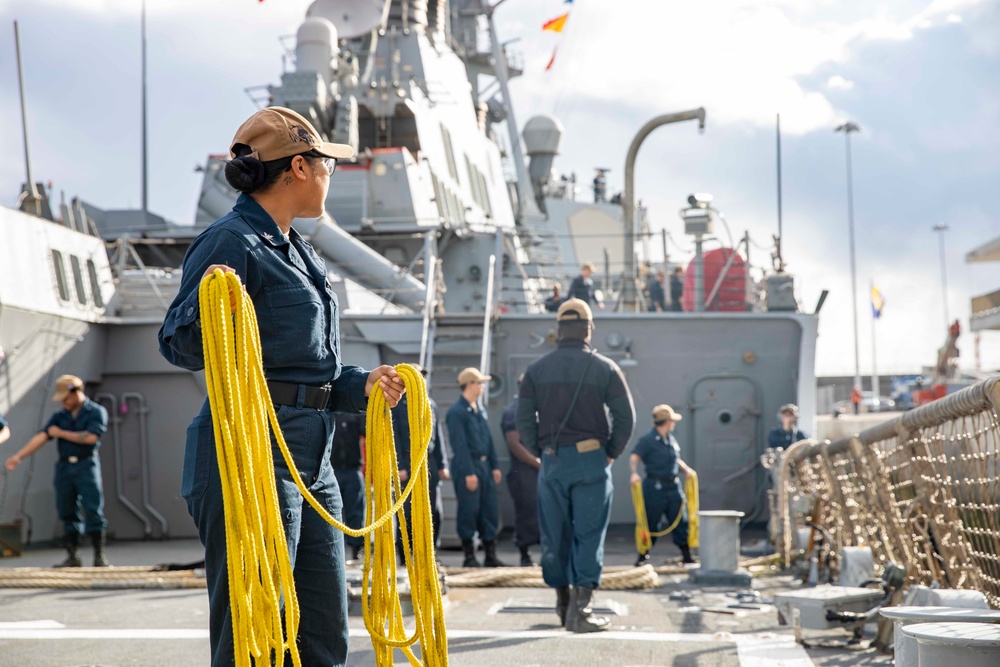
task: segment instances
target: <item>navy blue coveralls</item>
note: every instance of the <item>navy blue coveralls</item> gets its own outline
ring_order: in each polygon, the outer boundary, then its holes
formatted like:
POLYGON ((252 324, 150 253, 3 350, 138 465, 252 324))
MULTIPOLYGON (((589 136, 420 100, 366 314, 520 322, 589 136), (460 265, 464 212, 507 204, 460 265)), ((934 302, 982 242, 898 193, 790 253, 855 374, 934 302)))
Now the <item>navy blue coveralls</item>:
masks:
MULTIPOLYGON (((103 533, 108 526, 103 513, 104 501, 100 462, 97 449, 101 446, 100 439, 93 445, 84 445, 59 438, 57 442, 58 446, 59 460, 56 465, 54 481, 58 514, 62 521, 65 535, 103 533)), ((76 416, 64 408, 54 413, 42 430, 47 431, 52 425, 71 432, 85 431, 101 437, 107 430, 108 415, 106 409, 88 398, 79 409, 76 416)))
MULTIPOLYGON (((337 297, 329 285, 324 262, 293 228, 287 240, 270 215, 251 198, 243 193, 230 213, 213 223, 195 239, 184 258, 182 284, 159 333, 160 353, 172 364, 194 371, 204 368, 198 289, 207 266, 223 263, 236 271, 256 309, 264 369, 267 380, 298 385, 296 404, 275 406, 279 423, 303 482, 324 508, 340 520, 343 505, 329 456, 335 424, 333 412, 361 412, 367 407, 364 389, 369 372, 341 364, 337 297), (306 388, 332 384, 327 409, 306 408, 306 388)), ((272 435, 272 445, 278 494, 301 614, 298 642, 303 665, 345 665, 348 651, 347 596, 343 534, 321 518, 301 496, 272 435)), ((234 654, 226 559, 226 534, 221 483, 216 455, 211 410, 207 400, 188 428, 181 490, 205 547, 207 585, 210 601, 210 638, 213 667, 233 664, 234 654)))
POLYGON ((653 312, 657 312, 657 306, 659 306, 661 311, 667 311, 666 297, 664 287, 655 277, 649 284, 649 300, 648 311, 653 312))
POLYGON ((497 489, 492 472, 498 465, 486 416, 461 396, 447 411, 446 420, 452 457, 450 468, 457 499, 457 533, 462 541, 472 540, 478 530, 480 539, 484 542, 494 542, 498 529, 498 504, 497 489), (475 474, 478 478, 477 491, 468 491, 465 477, 475 474))
POLYGON ((595 302, 595 288, 592 278, 584 278, 582 274, 575 277, 571 282, 567 295, 567 299, 571 299, 575 298, 580 299, 590 304, 595 302))
MULTIPOLYGON (((434 546, 438 545, 442 511, 442 503, 439 495, 440 471, 446 467, 443 441, 439 423, 439 408, 431 398, 430 405, 433 423, 428 448, 428 476, 434 546)), ((398 469, 407 473, 407 481, 403 483, 404 489, 412 472, 410 468, 411 445, 405 393, 395 408, 391 410, 398 469)), ((412 531, 412 521, 411 504, 409 500, 403 506, 407 524, 412 531)), ((399 538, 397 543, 401 549, 402 542, 399 538)), ((397 524, 397 535, 399 535, 399 524, 397 524)))
MULTIPOLYGON (((540 543, 538 519, 537 492, 539 470, 522 461, 512 454, 511 465, 506 479, 514 505, 515 516, 514 543, 520 550, 540 543)), ((518 399, 515 399, 505 410, 501 418, 501 430, 505 437, 508 433, 517 431, 516 418, 518 399)))
POLYGON ((622 372, 613 361, 591 350, 589 344, 580 339, 562 339, 556 349, 528 365, 519 393, 516 424, 523 444, 531 451, 543 455, 538 484, 538 504, 542 557, 543 578, 548 586, 556 588, 571 586, 595 589, 600 584, 606 530, 609 522, 613 489, 609 459, 616 459, 625 448, 634 427, 635 415, 631 396, 622 372), (599 440, 600 447, 592 451, 579 452, 576 444, 590 439, 599 440), (560 433, 559 428, 570 409, 572 398, 582 375, 583 380, 577 401, 560 433), (605 406, 609 408, 612 422, 610 432, 605 406))
POLYGON ((786 449, 791 445, 808 437, 801 431, 795 428, 793 431, 787 431, 779 425, 768 432, 768 447, 776 449, 786 449))
MULTIPOLYGON (((365 432, 365 416, 357 413, 335 413, 335 426, 331 450, 331 461, 340 491, 343 504, 343 521, 350 528, 360 528, 364 525, 365 511, 365 492, 364 479, 362 471, 361 440, 365 432)), ((357 549, 363 547, 363 537, 345 536, 345 544, 357 549)))
MULTIPOLYGON (((683 516, 676 527, 670 534, 675 545, 687 547, 688 541, 689 523, 681 483, 678 478, 678 461, 680 449, 676 439, 670 432, 665 440, 655 428, 639 438, 632 452, 644 462, 646 475, 642 483, 643 497, 649 529, 652 533, 664 530, 676 520, 678 513, 683 512, 683 516)), ((651 537, 652 544, 656 543, 658 537, 651 537)))

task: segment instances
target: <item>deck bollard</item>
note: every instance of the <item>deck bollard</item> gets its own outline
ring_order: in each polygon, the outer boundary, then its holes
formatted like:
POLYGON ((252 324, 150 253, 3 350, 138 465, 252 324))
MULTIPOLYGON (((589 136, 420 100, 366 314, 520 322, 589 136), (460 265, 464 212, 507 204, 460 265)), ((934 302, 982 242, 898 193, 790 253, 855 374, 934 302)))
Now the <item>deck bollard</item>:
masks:
POLYGON ((739 525, 744 513, 737 511, 699 511, 700 527, 700 546, 699 551, 700 567, 691 571, 691 579, 695 584, 713 586, 735 586, 750 587, 751 577, 747 570, 739 568, 740 544, 739 525))
POLYGON ((882 616, 893 621, 893 639, 895 663, 899 665, 917 665, 918 645, 916 640, 903 633, 902 627, 924 623, 1000 623, 1000 611, 987 609, 931 606, 898 606, 884 608, 880 610, 882 616))
POLYGON ((908 637, 915 639, 918 644, 918 661, 901 662, 897 659, 897 665, 919 665, 919 667, 995 667, 1000 664, 1000 625, 981 623, 920 623, 903 627, 902 632, 908 637))

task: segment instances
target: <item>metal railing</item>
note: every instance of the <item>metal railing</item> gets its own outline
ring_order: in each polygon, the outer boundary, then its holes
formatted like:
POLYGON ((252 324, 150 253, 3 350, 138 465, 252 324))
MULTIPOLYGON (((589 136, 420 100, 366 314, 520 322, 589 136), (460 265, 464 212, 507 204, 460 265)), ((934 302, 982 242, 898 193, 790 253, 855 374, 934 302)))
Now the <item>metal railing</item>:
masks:
POLYGON ((832 442, 802 441, 789 448, 782 457, 777 485, 778 546, 786 567, 795 555, 794 534, 807 518, 830 533, 837 547, 866 545, 872 549, 877 568, 893 562, 907 567, 909 583, 980 590, 993 606, 1000 607, 1000 402, 1000 377, 994 377, 849 437, 832 442))

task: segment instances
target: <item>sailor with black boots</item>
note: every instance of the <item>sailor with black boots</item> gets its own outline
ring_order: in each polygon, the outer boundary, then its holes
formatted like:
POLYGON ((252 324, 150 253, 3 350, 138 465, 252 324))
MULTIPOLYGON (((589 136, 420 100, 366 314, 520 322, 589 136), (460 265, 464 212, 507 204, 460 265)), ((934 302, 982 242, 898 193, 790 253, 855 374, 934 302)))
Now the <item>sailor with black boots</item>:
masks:
POLYGON ((515 423, 522 444, 541 461, 537 490, 543 578, 546 584, 556 590, 556 610, 562 625, 571 632, 584 633, 609 629, 609 619, 594 616, 590 607, 594 589, 600 585, 604 546, 613 493, 611 464, 624 451, 635 422, 632 398, 620 368, 610 359, 597 353, 590 345, 593 317, 589 305, 580 299, 569 299, 557 309, 558 347, 528 366, 519 389, 515 423))
POLYGON ((78 553, 82 534, 90 535, 94 545, 94 567, 105 567, 109 565, 104 552, 105 531, 108 525, 103 513, 104 503, 100 461, 98 455, 101 435, 106 432, 108 417, 106 409, 85 396, 83 380, 70 374, 58 377, 52 401, 62 402, 63 408, 54 413, 43 430, 35 434, 24 447, 6 461, 6 470, 13 471, 24 458, 31 455, 53 438, 57 440, 59 456, 54 477, 57 509, 64 528, 64 544, 69 556, 55 567, 80 567, 82 563, 78 553))
POLYGON ((497 558, 495 541, 498 530, 498 514, 499 510, 497 488, 502 478, 498 465, 487 419, 479 402, 485 382, 491 379, 475 368, 466 368, 457 376, 461 395, 447 412, 446 421, 452 453, 451 472, 458 504, 456 526, 464 551, 463 567, 480 567, 475 555, 474 539, 477 533, 482 541, 485 552, 484 567, 501 567, 505 565, 497 558))
MULTIPOLYGON (((689 526, 683 491, 678 476, 680 469, 687 475, 695 474, 693 470, 680 459, 680 447, 672 432, 677 422, 683 418, 667 404, 654 406, 652 413, 654 427, 638 440, 630 456, 631 484, 641 483, 648 525, 651 532, 660 532, 677 523, 670 535, 682 554, 682 562, 686 564, 694 562, 688 543, 689 526), (644 480, 638 473, 639 463, 644 464, 646 475, 644 480)), ((635 565, 639 567, 649 561, 649 553, 639 554, 635 565)), ((654 546, 658 538, 653 536, 650 540, 654 546)))

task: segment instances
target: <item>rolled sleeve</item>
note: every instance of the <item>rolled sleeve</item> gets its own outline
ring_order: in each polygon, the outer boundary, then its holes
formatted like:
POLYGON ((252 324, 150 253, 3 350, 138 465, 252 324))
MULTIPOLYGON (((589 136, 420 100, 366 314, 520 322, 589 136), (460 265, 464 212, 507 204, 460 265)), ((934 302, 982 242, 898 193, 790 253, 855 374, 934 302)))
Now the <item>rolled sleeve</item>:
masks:
POLYGON ((99 437, 103 435, 107 430, 108 415, 106 409, 101 406, 95 405, 88 417, 84 430, 99 437))
POLYGON ((341 371, 337 378, 332 382, 332 389, 330 401, 330 409, 335 412, 352 412, 357 413, 366 411, 368 400, 364 393, 365 387, 369 378, 370 372, 356 366, 345 365, 341 367, 341 371))

